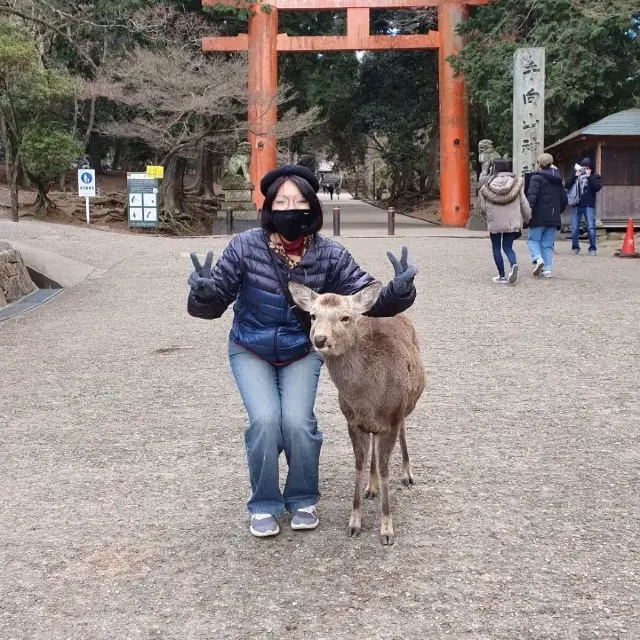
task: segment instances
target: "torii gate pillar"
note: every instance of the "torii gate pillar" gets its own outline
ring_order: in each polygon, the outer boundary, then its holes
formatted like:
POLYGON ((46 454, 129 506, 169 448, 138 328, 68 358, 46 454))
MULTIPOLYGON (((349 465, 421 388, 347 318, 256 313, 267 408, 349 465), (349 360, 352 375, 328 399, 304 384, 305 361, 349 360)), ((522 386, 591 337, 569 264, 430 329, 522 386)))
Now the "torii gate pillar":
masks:
POLYGON ((277 116, 276 96, 278 81, 278 57, 277 46, 278 24, 278 9, 272 5, 266 12, 258 5, 252 5, 249 10, 248 31, 249 44, 248 51, 248 91, 249 95, 248 120, 250 124, 248 139, 251 147, 250 177, 254 187, 254 201, 260 208, 264 199, 259 189, 260 178, 277 166, 277 140, 276 136, 277 116))
MULTIPOLYGON (((467 99, 463 77, 455 75, 447 59, 462 49, 462 38, 456 34, 457 26, 466 18, 468 5, 486 5, 489 0, 251 0, 248 34, 231 37, 212 37, 203 39, 203 50, 208 51, 248 51, 249 77, 249 140, 252 149, 250 176, 255 188, 253 196, 256 205, 261 208, 263 199, 258 187, 263 175, 276 167, 277 159, 277 52, 361 51, 366 50, 439 50, 440 159, 441 207, 443 225, 464 226, 469 216, 470 197, 469 144, 467 99), (438 5, 439 29, 426 34, 383 36, 371 35, 369 29, 369 12, 373 9, 416 8, 438 5), (306 36, 290 37, 286 34, 278 34, 278 11, 347 10, 347 34, 343 36, 306 36)), ((246 7, 246 0, 202 0, 203 4, 223 4, 246 7)))
POLYGON ((438 29, 440 34, 439 61, 439 100, 440 122, 440 176, 441 212, 443 224, 453 226, 465 226, 469 216, 470 202, 469 138, 467 98, 465 84, 463 78, 455 73, 446 58, 459 52, 463 46, 462 39, 456 32, 457 27, 467 16, 467 7, 461 3, 450 0, 439 5, 438 29))

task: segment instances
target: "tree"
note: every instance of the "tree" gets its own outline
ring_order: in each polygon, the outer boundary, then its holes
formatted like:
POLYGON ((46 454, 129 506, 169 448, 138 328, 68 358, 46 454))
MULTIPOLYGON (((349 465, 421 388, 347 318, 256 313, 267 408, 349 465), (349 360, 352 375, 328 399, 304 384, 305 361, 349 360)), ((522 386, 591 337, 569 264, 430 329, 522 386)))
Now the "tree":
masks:
MULTIPOLYGON (((13 24, 0 21, 0 125, 6 153, 7 173, 11 196, 11 219, 18 222, 18 177, 21 165, 28 169, 24 161, 24 153, 28 150, 36 167, 39 162, 57 164, 58 157, 53 160, 48 156, 41 156, 36 163, 34 159, 34 141, 33 134, 38 126, 57 124, 59 132, 65 124, 57 119, 57 115, 72 98, 75 84, 66 76, 55 71, 42 68, 38 50, 34 42, 13 24)), ((38 204, 45 208, 48 202, 46 195, 48 180, 34 176, 39 190, 38 204)), ((57 154, 57 149, 49 147, 41 151, 57 154)))
POLYGON ((437 147, 438 98, 436 88, 437 58, 432 52, 379 52, 365 55, 361 65, 359 88, 356 113, 373 146, 377 149, 393 173, 393 192, 413 191, 417 190, 424 193, 437 187, 437 147))
POLYGON ((29 176, 34 182, 38 189, 38 200, 39 208, 46 208, 53 205, 47 195, 49 190, 57 178, 67 173, 72 163, 83 151, 83 145, 79 140, 63 129, 57 123, 45 122, 36 122, 28 124, 23 133, 21 147, 22 163, 29 176))
MULTIPOLYGON (((188 162, 199 159, 201 168, 212 167, 207 157, 214 152, 220 157, 235 148, 239 140, 244 139, 251 124, 246 122, 247 104, 247 64, 244 56, 206 55, 200 51, 199 37, 190 44, 176 27, 181 24, 193 34, 211 28, 202 24, 197 16, 176 16, 167 30, 153 29, 157 23, 154 15, 148 15, 139 22, 146 22, 145 33, 158 35, 158 39, 147 47, 137 46, 119 60, 104 65, 99 77, 85 88, 85 96, 100 96, 120 106, 120 115, 99 127, 101 132, 117 139, 137 140, 153 150, 165 170, 161 194, 162 209, 166 224, 185 230, 198 227, 211 210, 211 203, 199 202, 194 206, 188 204, 184 181, 188 162)), ((301 112, 292 107, 284 112, 278 124, 277 135, 285 140, 314 125, 317 119, 317 109, 301 112)), ((289 98, 288 87, 281 86, 275 100, 280 105, 287 105, 289 98)))
POLYGON ((580 0, 498 0, 478 8, 460 30, 468 39, 461 53, 452 59, 455 69, 465 74, 469 90, 475 142, 484 137, 491 138, 502 152, 511 151, 513 59, 514 50, 520 46, 545 46, 547 62, 545 138, 553 140, 606 115, 632 106, 640 90, 640 48, 630 33, 633 27, 631 4, 638 4, 625 0, 594 3, 580 0), (601 12, 593 10, 597 3, 601 12))

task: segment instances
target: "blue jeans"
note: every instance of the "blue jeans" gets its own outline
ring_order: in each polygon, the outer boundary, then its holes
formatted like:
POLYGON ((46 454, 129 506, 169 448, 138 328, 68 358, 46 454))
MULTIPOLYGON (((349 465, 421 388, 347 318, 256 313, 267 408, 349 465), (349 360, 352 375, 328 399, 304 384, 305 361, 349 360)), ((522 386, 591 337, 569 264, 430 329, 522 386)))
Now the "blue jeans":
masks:
POLYGON ((500 276, 505 277, 505 267, 502 255, 502 250, 503 250, 511 266, 517 264, 516 254, 513 249, 513 243, 518 233, 491 233, 490 235, 492 244, 494 260, 500 276))
POLYGON ((276 367, 230 342, 229 347, 230 365, 248 415, 248 423, 245 430, 245 444, 252 494, 248 503, 249 513, 280 515, 285 508, 290 512, 316 504, 319 499, 319 457, 323 439, 314 414, 314 406, 318 382, 323 361, 317 353, 312 352, 305 357, 288 365, 276 367), (289 469, 283 494, 279 482, 279 454, 284 451, 289 469))
POLYGON ((553 249, 557 231, 556 227, 530 227, 528 233, 528 246, 531 254, 532 262, 536 262, 541 257, 544 262, 544 271, 551 271, 553 256, 553 249))
POLYGON ((596 238, 595 209, 592 207, 573 207, 571 217, 572 250, 576 251, 580 251, 579 236, 580 226, 583 214, 585 216, 589 241, 589 252, 596 251, 596 238))

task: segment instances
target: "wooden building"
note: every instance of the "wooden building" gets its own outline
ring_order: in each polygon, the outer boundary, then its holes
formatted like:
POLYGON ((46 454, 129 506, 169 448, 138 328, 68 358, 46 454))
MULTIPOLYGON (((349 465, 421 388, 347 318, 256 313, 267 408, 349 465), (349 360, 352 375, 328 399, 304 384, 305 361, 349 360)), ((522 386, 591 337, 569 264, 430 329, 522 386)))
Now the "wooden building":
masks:
POLYGON ((635 219, 636 225, 640 227, 640 109, 632 109, 614 114, 581 129, 547 147, 546 150, 554 156, 555 163, 566 180, 572 175, 574 164, 586 157, 591 158, 596 172, 601 174, 603 187, 597 199, 596 214, 604 227, 612 228, 626 226, 628 218, 635 219))

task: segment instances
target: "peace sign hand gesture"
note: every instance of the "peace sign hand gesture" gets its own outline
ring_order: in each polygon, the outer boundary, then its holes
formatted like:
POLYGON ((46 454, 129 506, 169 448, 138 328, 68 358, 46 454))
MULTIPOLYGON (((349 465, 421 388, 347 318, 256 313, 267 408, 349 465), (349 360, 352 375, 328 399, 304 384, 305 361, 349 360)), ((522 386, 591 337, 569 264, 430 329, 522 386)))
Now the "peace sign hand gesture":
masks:
POLYGON ((215 297, 215 284, 212 278, 212 272, 213 252, 209 251, 206 256, 204 264, 200 264, 197 253, 193 252, 190 255, 195 270, 190 276, 188 282, 195 297, 201 301, 205 302, 211 300, 215 297))
POLYGON ((390 251, 386 253, 394 269, 395 276, 391 283, 392 289, 397 296, 406 296, 412 291, 414 286, 413 281, 418 272, 417 268, 413 265, 408 264, 408 248, 403 246, 401 252, 401 257, 399 261, 390 251))

